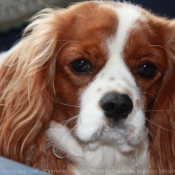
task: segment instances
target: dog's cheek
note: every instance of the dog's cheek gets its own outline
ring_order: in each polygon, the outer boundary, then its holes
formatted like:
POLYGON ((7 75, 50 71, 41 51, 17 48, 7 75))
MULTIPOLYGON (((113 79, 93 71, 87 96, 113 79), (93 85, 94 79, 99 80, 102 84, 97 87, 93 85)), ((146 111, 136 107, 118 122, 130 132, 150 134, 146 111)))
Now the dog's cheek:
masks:
POLYGON ((79 104, 80 106, 79 97, 79 90, 77 90, 82 88, 79 88, 70 82, 67 78, 63 73, 59 72, 56 76, 55 83, 55 100, 54 98, 55 103, 55 107, 53 113, 53 120, 59 123, 62 123, 66 125, 67 127, 72 128, 76 125, 76 117, 75 119, 71 119, 74 117, 78 115, 79 113, 79 104), (68 122, 66 122, 70 119, 72 121, 68 122))

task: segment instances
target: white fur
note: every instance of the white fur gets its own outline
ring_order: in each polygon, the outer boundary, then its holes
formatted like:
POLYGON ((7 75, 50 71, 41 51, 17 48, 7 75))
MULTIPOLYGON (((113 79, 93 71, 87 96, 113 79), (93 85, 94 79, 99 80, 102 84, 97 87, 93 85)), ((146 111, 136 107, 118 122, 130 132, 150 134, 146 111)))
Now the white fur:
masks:
POLYGON ((0 53, 0 66, 1 66, 6 56, 6 52, 2 52, 4 53, 0 53))
POLYGON ((116 37, 108 41, 109 49, 109 59, 106 64, 104 68, 99 72, 95 79, 86 89, 83 93, 81 97, 81 108, 77 128, 77 135, 81 140, 86 141, 91 140, 92 136, 96 133, 102 128, 106 125, 106 120, 103 111, 99 107, 99 102, 102 97, 107 93, 112 91, 116 91, 119 93, 126 93, 132 94, 131 98, 133 102, 134 107, 131 114, 130 114, 125 122, 125 126, 127 126, 127 131, 117 129, 115 132, 108 129, 110 134, 107 134, 105 137, 109 138, 109 136, 118 143, 122 151, 130 151, 132 148, 128 146, 128 142, 134 144, 140 141, 140 136, 145 133, 143 129, 145 123, 144 114, 140 105, 139 109, 136 105, 136 100, 141 104, 142 100, 134 78, 131 74, 123 60, 123 50, 129 31, 134 24, 135 21, 140 17, 140 13, 134 9, 124 7, 122 8, 117 8, 116 12, 119 18, 119 25, 117 31, 116 37), (130 129, 135 128, 135 133, 131 135, 130 129), (110 82, 110 78, 114 78, 114 80, 110 82), (97 92, 100 87, 101 91, 97 92))
POLYGON ((0 68, 6 58, 15 50, 18 48, 20 48, 18 47, 22 44, 23 40, 22 40, 13 47, 9 50, 4 52, 0 53, 0 68))
MULTIPOLYGON (((138 174, 135 172, 142 172, 146 174, 145 169, 148 160, 147 151, 148 146, 146 138, 138 148, 134 151, 126 153, 122 153, 118 148, 118 146, 114 143, 110 144, 109 142, 98 142, 90 144, 83 146, 79 144, 71 134, 69 130, 64 126, 54 122, 52 122, 50 127, 48 131, 48 135, 50 139, 54 144, 59 149, 67 153, 67 156, 78 163, 78 166, 73 168, 77 175, 104 174, 113 175, 117 174, 116 172, 125 171, 124 175, 125 174, 138 174), (138 166, 138 170, 136 170, 136 166, 138 166)), ((117 173, 122 175, 123 173, 117 173)))
POLYGON ((88 143, 84 145, 80 145, 69 130, 64 126, 52 122, 50 129, 48 131, 48 135, 51 141, 60 149, 66 152, 68 157, 69 157, 77 162, 77 166, 72 168, 76 171, 76 175, 105 174, 111 175, 120 174, 137 174, 136 168, 140 169, 139 174, 148 174, 145 172, 148 168, 148 159, 149 157, 147 151, 148 147, 147 134, 145 130, 144 131, 145 119, 142 109, 142 105, 138 106, 136 103, 138 102, 142 104, 142 99, 138 88, 133 77, 124 61, 123 50, 130 30, 135 23, 137 19, 139 19, 141 15, 136 9, 129 8, 124 6, 125 7, 112 7, 111 10, 115 10, 119 19, 119 23, 116 35, 114 38, 110 38, 107 42, 110 55, 106 64, 80 96, 81 105, 79 117, 77 123, 76 136, 81 140, 88 143), (99 104, 100 99, 107 93, 112 91, 116 91, 119 93, 124 93, 129 95, 133 102, 133 109, 131 113, 123 123, 124 128, 117 128, 113 129, 108 126, 107 125, 103 111, 100 109, 99 104), (98 140, 93 140, 93 135, 97 135, 98 140), (114 78, 114 80, 110 82, 110 78, 114 78), (99 92, 98 89, 102 89, 99 92))

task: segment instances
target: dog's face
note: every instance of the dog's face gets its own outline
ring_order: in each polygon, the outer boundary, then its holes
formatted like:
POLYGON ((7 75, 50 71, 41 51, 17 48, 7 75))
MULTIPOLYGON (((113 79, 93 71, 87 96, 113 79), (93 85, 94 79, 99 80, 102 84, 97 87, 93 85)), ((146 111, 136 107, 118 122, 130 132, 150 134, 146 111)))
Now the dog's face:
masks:
MULTIPOLYGON (((46 9, 32 18, 32 22, 26 29, 24 39, 7 53, 1 55, 0 76, 0 140, 1 144, 0 155, 25 163, 33 165, 40 160, 40 155, 48 148, 47 137, 52 143, 51 144, 64 152, 73 160, 81 156, 81 162, 86 159, 88 163, 94 164, 94 158, 99 158, 94 167, 102 167, 107 169, 116 165, 120 167, 119 162, 123 156, 123 165, 128 164, 130 157, 131 150, 137 151, 144 168, 148 149, 150 156, 150 167, 155 170, 164 169, 175 169, 175 148, 174 144, 175 136, 175 80, 175 20, 169 20, 155 16, 140 8, 132 5, 107 1, 95 1, 76 4, 66 9, 46 9), (149 131, 149 140, 146 138, 149 131), (101 160, 107 156, 106 161, 101 160), (113 159, 117 159, 114 165, 113 159)), ((58 168, 53 158, 52 163, 58 168)), ((54 155, 61 161, 53 150, 54 155)), ((129 164, 133 167, 134 161, 129 164)))
POLYGON ((66 122, 66 124, 79 139, 85 142, 106 141, 117 143, 121 150, 126 151, 130 150, 133 146, 138 144, 144 139, 146 134, 145 127, 145 118, 149 116, 146 110, 151 109, 158 91, 162 83, 168 63, 166 50, 166 37, 163 37, 164 25, 160 20, 156 25, 155 20, 159 20, 148 13, 136 7, 129 5, 106 3, 92 3, 80 5, 70 10, 67 24, 63 24, 65 35, 61 34, 64 37, 60 39, 61 47, 59 51, 59 60, 57 58, 55 88, 58 102, 54 114, 53 120, 59 123, 66 122))

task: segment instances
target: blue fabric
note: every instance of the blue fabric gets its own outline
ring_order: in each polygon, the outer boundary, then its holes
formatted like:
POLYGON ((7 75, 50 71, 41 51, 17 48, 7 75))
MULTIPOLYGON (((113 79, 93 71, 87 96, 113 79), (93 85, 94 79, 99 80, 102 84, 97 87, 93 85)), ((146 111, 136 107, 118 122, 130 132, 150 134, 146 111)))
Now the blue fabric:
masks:
POLYGON ((21 175, 19 174, 24 175, 24 174, 27 175, 49 175, 45 173, 40 171, 24 165, 10 160, 2 157, 0 157, 0 175, 21 175))

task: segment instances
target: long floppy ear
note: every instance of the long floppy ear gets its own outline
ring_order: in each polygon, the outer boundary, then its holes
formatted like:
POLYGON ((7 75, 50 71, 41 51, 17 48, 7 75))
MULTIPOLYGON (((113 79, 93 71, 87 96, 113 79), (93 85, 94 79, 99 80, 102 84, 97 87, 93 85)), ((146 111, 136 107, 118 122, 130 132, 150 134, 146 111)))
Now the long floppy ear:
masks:
MULTIPOLYGON (((165 30, 166 31, 168 36, 166 36, 167 40, 167 44, 166 47, 168 58, 168 68, 164 77, 163 83, 161 87, 157 97, 155 101, 151 117, 150 119, 151 121, 149 128, 150 132, 152 133, 150 139, 150 149, 151 165, 151 169, 158 174, 165 172, 165 174, 174 174, 175 166, 175 21, 170 21, 169 24, 167 31, 165 30)), ((150 173, 153 174, 155 173, 150 173)))
POLYGON ((58 15, 56 10, 47 9, 33 17, 33 22, 26 28, 24 39, 8 53, 7 57, 1 65, 0 72, 0 155, 10 158, 17 161, 30 164, 29 160, 26 160, 26 156, 31 161, 35 158, 34 154, 37 152, 37 156, 44 150, 45 132, 48 127, 52 116, 53 106, 54 79, 55 73, 56 51, 58 36, 58 15))

